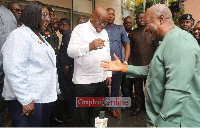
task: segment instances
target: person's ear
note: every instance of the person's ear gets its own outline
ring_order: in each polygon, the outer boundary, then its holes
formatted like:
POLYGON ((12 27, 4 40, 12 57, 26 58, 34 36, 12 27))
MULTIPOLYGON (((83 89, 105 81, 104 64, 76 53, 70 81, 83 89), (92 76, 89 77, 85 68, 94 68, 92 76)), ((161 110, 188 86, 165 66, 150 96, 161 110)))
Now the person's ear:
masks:
POLYGON ((164 24, 164 16, 162 15, 160 15, 159 18, 160 25, 164 24))
POLYGON ((91 18, 94 18, 94 14, 91 14, 91 18))

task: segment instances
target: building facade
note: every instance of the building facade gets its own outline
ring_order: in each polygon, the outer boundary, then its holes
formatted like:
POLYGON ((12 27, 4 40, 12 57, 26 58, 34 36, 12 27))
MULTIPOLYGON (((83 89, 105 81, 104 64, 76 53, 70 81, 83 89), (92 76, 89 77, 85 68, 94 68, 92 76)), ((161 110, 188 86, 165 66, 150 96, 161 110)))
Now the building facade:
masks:
MULTIPOLYGON (((124 17, 128 16, 129 15, 133 15, 134 12, 130 10, 125 9, 123 5, 125 5, 123 4, 129 0, 37 0, 43 3, 53 7, 56 17, 58 20, 65 17, 66 18, 68 18, 71 22, 71 28, 73 29, 77 24, 77 20, 79 16, 81 16, 85 17, 87 21, 88 21, 95 7, 100 6, 101 6, 105 8, 111 8, 115 9, 115 24, 122 25, 124 17)), ((198 10, 198 7, 200 7, 200 0, 187 0, 185 3, 185 13, 189 13, 192 14, 193 18, 195 19, 195 23, 200 20, 200 10, 198 10)), ((23 9, 27 3, 33 0, 17 0, 17 2, 19 2, 22 6, 23 9)), ((7 6, 7 2, 16 1, 16 0, 0 0, 0 3, 4 5, 5 7, 7 6)))

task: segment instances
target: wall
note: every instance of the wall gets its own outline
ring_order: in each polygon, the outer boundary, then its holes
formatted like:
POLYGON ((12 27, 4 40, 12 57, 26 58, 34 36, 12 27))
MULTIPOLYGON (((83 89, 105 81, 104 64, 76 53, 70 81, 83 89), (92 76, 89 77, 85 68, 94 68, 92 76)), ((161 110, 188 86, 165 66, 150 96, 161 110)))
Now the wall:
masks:
POLYGON ((121 22, 121 0, 95 0, 95 7, 100 6, 104 7, 105 8, 110 8, 110 7, 114 9, 115 11, 115 19, 114 23, 119 25, 123 24, 121 22))
MULTIPOLYGON (((55 6, 67 8, 72 9, 72 0, 36 0, 41 2, 42 2, 42 3, 55 6)), ((34 1, 32 0, 26 0, 29 1, 34 1)))
POLYGON ((196 22, 200 21, 200 0, 187 0, 184 5, 185 9, 185 14, 191 14, 192 16, 195 20, 195 24, 194 24, 195 26, 196 22))
POLYGON ((92 10, 93 6, 92 5, 92 1, 86 0, 73 0, 73 10, 78 12, 89 13, 87 14, 92 14, 92 10))

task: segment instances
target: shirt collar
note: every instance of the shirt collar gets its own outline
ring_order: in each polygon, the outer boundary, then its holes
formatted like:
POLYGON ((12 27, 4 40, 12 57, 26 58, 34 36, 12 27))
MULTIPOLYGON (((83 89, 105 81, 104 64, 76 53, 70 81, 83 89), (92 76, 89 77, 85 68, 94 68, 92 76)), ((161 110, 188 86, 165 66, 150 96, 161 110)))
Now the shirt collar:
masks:
POLYGON ((89 19, 89 21, 87 23, 89 27, 93 32, 97 34, 96 30, 91 23, 89 19))
POLYGON ((110 28, 108 27, 113 27, 115 24, 114 23, 110 26, 105 26, 107 27, 110 28))
POLYGON ((71 29, 67 29, 63 34, 63 36, 71 32, 71 29))
MULTIPOLYGON (((31 30, 31 28, 23 24, 21 27, 25 28, 31 35, 33 39, 37 41, 39 43, 41 43, 41 41, 37 35, 31 30)), ((39 33, 40 36, 44 41, 48 46, 49 44, 41 34, 39 33)))

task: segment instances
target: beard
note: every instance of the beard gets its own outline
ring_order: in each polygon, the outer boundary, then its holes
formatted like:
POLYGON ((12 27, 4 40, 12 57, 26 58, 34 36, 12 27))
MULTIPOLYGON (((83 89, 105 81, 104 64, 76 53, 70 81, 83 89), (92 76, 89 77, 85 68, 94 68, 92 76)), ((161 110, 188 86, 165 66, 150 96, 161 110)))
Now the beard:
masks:
POLYGON ((200 38, 196 38, 197 41, 200 46, 200 38))

